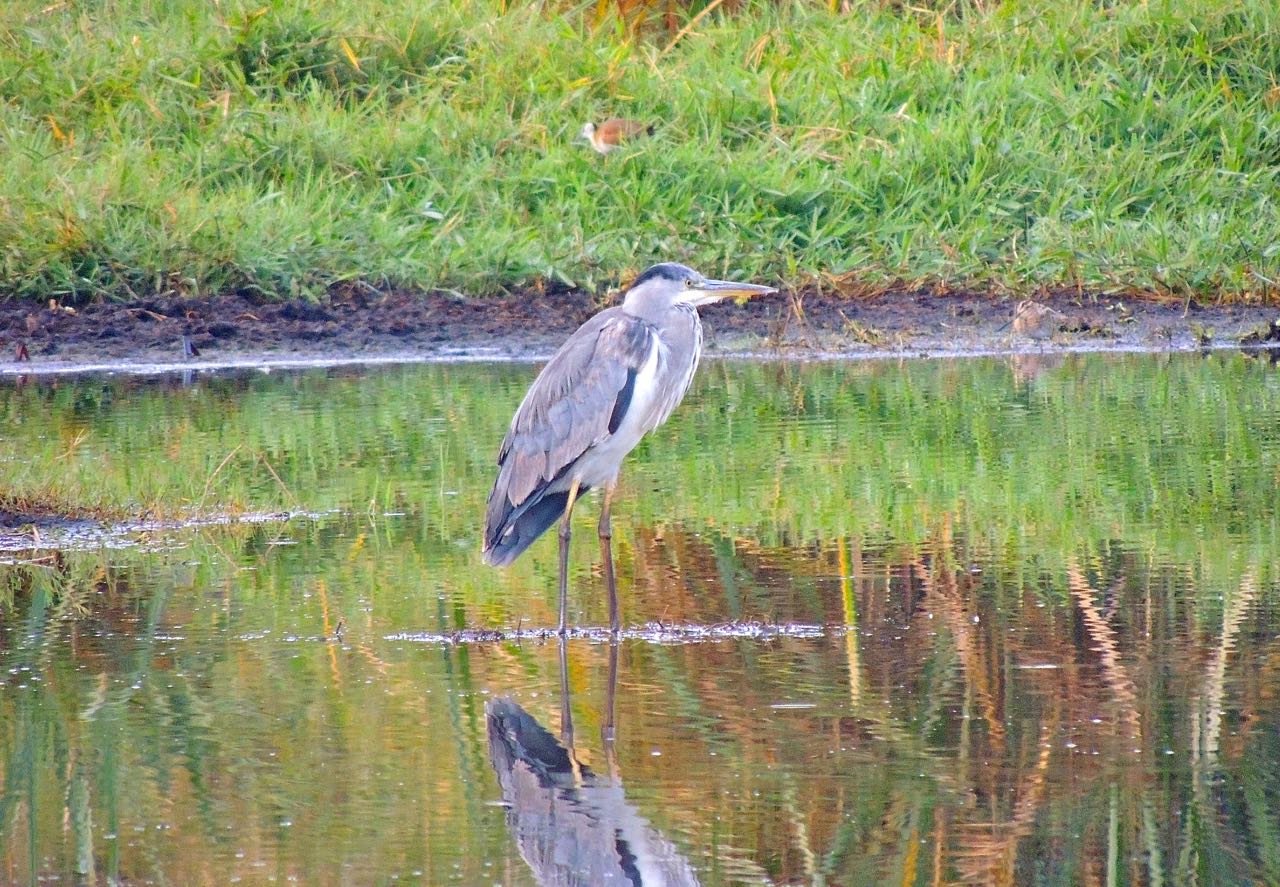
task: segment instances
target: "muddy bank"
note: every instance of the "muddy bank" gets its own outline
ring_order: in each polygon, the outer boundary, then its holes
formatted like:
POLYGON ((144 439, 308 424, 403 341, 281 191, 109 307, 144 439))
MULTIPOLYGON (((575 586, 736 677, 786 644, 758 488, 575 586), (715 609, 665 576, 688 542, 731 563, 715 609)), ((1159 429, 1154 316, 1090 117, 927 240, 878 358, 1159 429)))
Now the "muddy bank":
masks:
MULTIPOLYGON (((446 294, 385 293, 352 290, 319 302, 262 303, 237 294, 202 300, 159 298, 126 304, 100 303, 74 308, 8 302, 0 304, 0 372, 15 373, 91 364, 137 365, 258 360, 485 357, 543 357, 603 304, 584 294, 531 292, 474 300, 446 294)), ((1031 303, 979 293, 934 294, 924 290, 901 290, 872 297, 852 299, 823 293, 777 294, 741 305, 723 304, 704 309, 709 351, 807 354, 1016 352, 1119 348, 1176 349, 1280 342, 1280 308, 1244 305, 1200 306, 1177 302, 1061 292, 1048 294, 1031 303)))

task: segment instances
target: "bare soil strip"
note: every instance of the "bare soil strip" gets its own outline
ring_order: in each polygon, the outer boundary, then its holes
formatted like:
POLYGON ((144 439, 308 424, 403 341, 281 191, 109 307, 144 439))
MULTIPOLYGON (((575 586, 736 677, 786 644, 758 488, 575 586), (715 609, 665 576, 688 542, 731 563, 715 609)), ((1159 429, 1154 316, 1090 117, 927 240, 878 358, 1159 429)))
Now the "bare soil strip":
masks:
MULTIPOLYGON (((565 336, 604 305, 584 293, 527 291, 488 299, 470 299, 448 294, 356 292, 353 288, 318 303, 299 301, 264 303, 237 294, 196 301, 179 297, 122 303, 103 302, 76 308, 11 301, 0 304, 0 374, 12 375, 109 367, 162 369, 325 362, 452 359, 534 359, 548 356, 565 336)), ((1031 303, 983 293, 946 293, 906 289, 854 299, 822 292, 782 293, 740 305, 726 304, 704 308, 709 352, 792 356, 1005 353, 1095 350, 1186 350, 1200 347, 1265 346, 1280 343, 1280 308, 1246 304, 1202 305, 1187 302, 1062 291, 1044 294, 1031 303)))

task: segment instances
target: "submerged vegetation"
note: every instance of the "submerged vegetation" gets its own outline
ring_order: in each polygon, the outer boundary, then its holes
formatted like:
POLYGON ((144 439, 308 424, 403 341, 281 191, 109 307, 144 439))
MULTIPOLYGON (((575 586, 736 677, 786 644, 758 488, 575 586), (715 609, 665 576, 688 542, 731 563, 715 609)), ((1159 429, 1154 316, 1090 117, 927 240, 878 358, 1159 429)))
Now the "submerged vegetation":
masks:
POLYGON ((653 29, 601 10, 550 12, 540 4, 337 2, 225 3, 126 0, 94 5, 21 1, 0 8, 0 244, 0 291, 11 296, 72 300, 240 290, 269 297, 315 296, 344 283, 486 292, 545 283, 602 288, 658 257, 684 260, 713 272, 864 291, 903 282, 1032 290, 1045 286, 1153 290, 1197 297, 1274 299, 1280 267, 1280 69, 1280 8, 1269 3, 1169 0, 1138 4, 1082 4, 1029 0, 929 9, 889 3, 744 3, 697 18, 687 9, 653 29), (653 140, 604 159, 572 142, 584 121, 616 114, 656 123, 653 140))

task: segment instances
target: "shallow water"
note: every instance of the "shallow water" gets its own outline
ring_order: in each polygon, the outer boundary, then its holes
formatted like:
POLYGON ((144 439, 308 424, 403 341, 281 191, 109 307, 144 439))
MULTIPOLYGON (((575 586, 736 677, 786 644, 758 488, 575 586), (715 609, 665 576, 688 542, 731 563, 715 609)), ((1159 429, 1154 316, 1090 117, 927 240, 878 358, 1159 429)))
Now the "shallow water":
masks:
MULTIPOLYGON (((1219 354, 793 364, 709 363, 674 420, 640 447, 625 468, 613 525, 626 637, 613 646, 589 630, 563 648, 539 634, 555 621, 555 541, 548 536, 504 573, 480 565, 477 536, 496 446, 534 368, 523 365, 456 365, 37 381, 0 387, 0 464, 20 488, 54 465, 64 490, 164 513, 56 552, 54 529, 6 551, 0 567, 0 883, 609 884, 1223 884, 1280 882, 1280 374, 1264 362, 1219 354), (252 521, 181 527, 187 512, 248 512, 252 521)), ((594 531, 596 501, 588 498, 575 526, 570 618, 589 629, 607 620, 594 531)))

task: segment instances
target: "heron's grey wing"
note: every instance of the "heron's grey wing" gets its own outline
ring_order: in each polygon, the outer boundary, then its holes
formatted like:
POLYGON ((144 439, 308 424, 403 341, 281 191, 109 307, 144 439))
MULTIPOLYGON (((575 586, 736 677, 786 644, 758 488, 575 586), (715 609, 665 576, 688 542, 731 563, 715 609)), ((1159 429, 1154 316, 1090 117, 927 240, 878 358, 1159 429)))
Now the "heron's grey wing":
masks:
POLYGON ((485 533, 485 551, 493 549, 514 519, 536 504, 552 483, 587 450, 616 430, 629 404, 637 373, 655 347, 653 327, 615 307, 597 314, 570 337, 536 378, 515 414, 498 456, 499 473, 488 502, 485 533))

